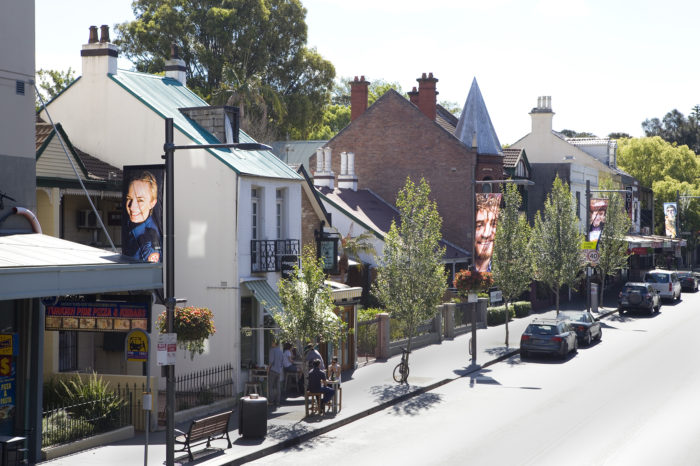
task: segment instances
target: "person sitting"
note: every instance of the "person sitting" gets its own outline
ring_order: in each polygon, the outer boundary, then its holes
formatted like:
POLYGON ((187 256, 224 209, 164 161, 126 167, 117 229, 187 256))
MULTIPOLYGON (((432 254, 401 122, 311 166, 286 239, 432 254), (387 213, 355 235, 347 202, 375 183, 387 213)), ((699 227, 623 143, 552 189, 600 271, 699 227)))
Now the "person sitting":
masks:
POLYGON ((326 379, 326 375, 324 371, 320 369, 321 361, 320 359, 315 359, 312 364, 313 368, 309 373, 308 378, 308 390, 312 393, 322 393, 322 399, 320 409, 322 415, 325 411, 325 406, 333 397, 334 393, 334 389, 323 385, 323 383, 326 379))
POLYGON ((328 369, 328 378, 331 380, 340 380, 341 376, 341 367, 339 363, 338 364, 338 360, 337 356, 332 358, 332 362, 330 365, 328 369))

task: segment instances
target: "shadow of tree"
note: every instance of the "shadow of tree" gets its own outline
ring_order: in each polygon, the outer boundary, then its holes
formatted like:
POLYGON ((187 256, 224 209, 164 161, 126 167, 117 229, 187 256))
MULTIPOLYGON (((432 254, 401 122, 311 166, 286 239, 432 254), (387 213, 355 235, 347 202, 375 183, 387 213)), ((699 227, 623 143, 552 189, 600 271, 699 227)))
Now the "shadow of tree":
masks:
POLYGON ((284 424, 268 425, 267 436, 276 440, 283 440, 300 436, 309 432, 310 432, 316 428, 309 424, 320 422, 324 419, 319 416, 305 418, 301 421, 291 424, 284 424))
POLYGON ((391 407, 391 411, 396 414, 415 416, 428 409, 437 403, 443 402, 443 396, 432 392, 427 392, 414 396, 408 397, 409 394, 423 387, 414 386, 407 384, 401 384, 399 385, 388 385, 374 386, 370 388, 370 394, 375 397, 378 403, 382 403, 387 402, 405 397, 407 398, 399 402, 391 407))

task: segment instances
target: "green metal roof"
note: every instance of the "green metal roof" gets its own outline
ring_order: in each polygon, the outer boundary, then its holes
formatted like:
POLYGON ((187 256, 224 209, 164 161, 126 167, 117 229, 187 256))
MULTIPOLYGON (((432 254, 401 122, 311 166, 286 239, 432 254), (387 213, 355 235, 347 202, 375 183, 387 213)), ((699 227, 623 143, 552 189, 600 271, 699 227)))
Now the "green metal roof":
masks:
MULTIPOLYGON (((108 75, 114 81, 163 118, 173 118, 175 127, 195 143, 204 144, 212 144, 221 143, 216 138, 193 121, 180 112, 178 108, 209 106, 206 102, 178 81, 172 78, 128 71, 119 70, 117 75, 108 75)), ((253 151, 210 149, 205 149, 239 174, 263 177, 296 180, 302 180, 298 174, 273 154, 269 151, 253 151)), ((241 130, 239 137, 241 143, 257 142, 241 130)))

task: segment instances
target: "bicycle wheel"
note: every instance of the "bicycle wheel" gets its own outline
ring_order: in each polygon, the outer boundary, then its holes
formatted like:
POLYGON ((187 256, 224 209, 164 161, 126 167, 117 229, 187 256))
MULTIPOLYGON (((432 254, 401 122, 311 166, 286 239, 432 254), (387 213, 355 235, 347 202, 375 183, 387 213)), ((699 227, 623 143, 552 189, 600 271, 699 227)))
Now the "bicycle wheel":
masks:
POLYGON ((393 373, 393 377, 394 379, 397 383, 401 383, 402 381, 402 369, 403 363, 399 363, 394 369, 393 373))

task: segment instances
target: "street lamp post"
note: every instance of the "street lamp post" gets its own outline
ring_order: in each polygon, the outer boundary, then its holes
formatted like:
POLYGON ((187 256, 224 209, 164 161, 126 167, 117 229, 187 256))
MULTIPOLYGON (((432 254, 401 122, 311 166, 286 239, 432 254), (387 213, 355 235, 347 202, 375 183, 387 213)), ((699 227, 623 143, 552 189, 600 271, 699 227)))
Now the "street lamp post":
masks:
MULTIPOLYGON (((241 150, 271 150, 270 146, 257 143, 205 144, 187 145, 174 145, 174 131, 173 118, 165 118, 165 132, 164 155, 166 170, 166 226, 164 234, 165 240, 165 285, 166 325, 168 333, 173 333, 174 327, 174 310, 177 303, 185 301, 175 297, 174 232, 174 151, 180 149, 228 149, 233 148, 241 150)), ((166 368, 166 466, 174 466, 174 423, 175 401, 175 366, 169 364, 166 368)))

